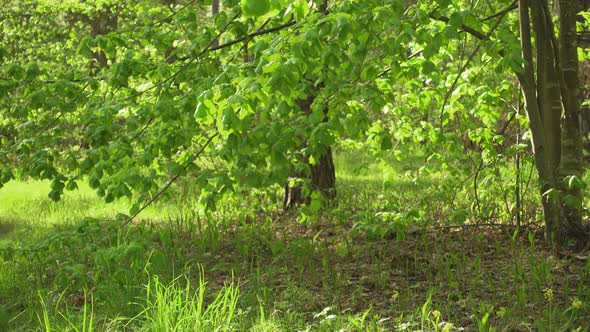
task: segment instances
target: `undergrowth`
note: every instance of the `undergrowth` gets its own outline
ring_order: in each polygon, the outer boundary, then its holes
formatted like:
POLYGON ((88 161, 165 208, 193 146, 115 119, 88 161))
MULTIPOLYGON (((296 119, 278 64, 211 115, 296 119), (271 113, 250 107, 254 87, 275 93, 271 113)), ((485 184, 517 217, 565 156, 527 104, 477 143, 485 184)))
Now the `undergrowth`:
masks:
POLYGON ((49 203, 42 195, 43 183, 15 183, 1 190, 0 213, 0 331, 272 331, 456 331, 461 329, 481 331, 586 331, 590 313, 590 264, 586 256, 558 255, 545 245, 536 220, 535 199, 525 196, 522 214, 528 222, 515 228, 514 206, 510 206, 510 169, 482 170, 481 179, 497 176, 501 183, 478 188, 479 204, 467 198, 475 190, 468 175, 449 169, 423 176, 429 169, 421 158, 393 168, 385 155, 382 163, 370 163, 373 157, 360 153, 341 153, 337 159, 339 200, 303 224, 297 212, 280 212, 280 191, 240 193, 222 203, 214 213, 198 209, 189 180, 176 186, 170 194, 129 226, 120 227, 124 219, 116 214, 130 202, 120 201, 113 206, 104 205, 84 187, 58 203, 49 203))

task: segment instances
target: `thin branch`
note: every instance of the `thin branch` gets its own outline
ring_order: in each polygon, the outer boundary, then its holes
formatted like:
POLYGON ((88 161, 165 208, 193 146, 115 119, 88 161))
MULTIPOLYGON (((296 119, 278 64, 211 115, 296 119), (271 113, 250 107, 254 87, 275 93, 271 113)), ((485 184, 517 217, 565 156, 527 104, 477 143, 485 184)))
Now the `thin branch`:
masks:
POLYGON ((172 75, 165 79, 144 90, 134 93, 129 96, 118 101, 120 102, 132 99, 141 95, 146 92, 162 86, 166 83, 172 80, 184 71, 199 58, 205 54, 212 50, 212 46, 216 43, 221 35, 226 32, 229 27, 240 15, 238 12, 225 26, 207 45, 207 46, 200 51, 196 56, 190 58, 188 62, 186 63, 172 75))
MULTIPOLYGON (((512 113, 510 118, 508 120, 504 125, 502 128, 496 135, 499 135, 504 136, 505 132, 507 129, 509 125, 515 118, 518 113, 517 112, 513 112, 515 113, 512 113)), ((520 105, 519 106, 520 108, 520 105)))
POLYGON ((169 6, 169 8, 172 13, 166 17, 159 20, 153 23, 151 27, 156 26, 162 23, 166 23, 170 22, 171 19, 179 13, 194 3, 195 3, 196 0, 191 0, 186 3, 176 10, 171 6, 169 6))
MULTIPOLYGON (((486 34, 471 27, 462 23, 461 29, 476 38, 482 40, 490 40, 491 33, 486 34)), ((507 14, 514 9, 518 8, 517 1, 518 0, 514 0, 509 6, 495 14, 488 17, 484 18, 482 22, 490 19, 499 17, 499 21, 507 14)), ((428 15, 431 19, 439 21, 446 23, 450 23, 450 18, 446 16, 442 15, 436 15, 433 11, 428 15)), ((504 50, 501 50, 497 53, 503 58, 505 54, 504 50)))
MULTIPOLYGON (((461 76, 475 56, 479 51, 482 45, 480 42, 476 47, 462 66, 450 87, 447 91, 444 97, 443 102, 441 106, 440 112, 440 121, 441 119, 440 126, 442 130, 443 124, 443 117, 444 109, 446 106, 452 93, 455 89, 461 76)), ((487 34, 483 35, 482 40, 489 40, 493 32, 497 29, 501 22, 504 16, 508 12, 505 12, 503 16, 499 16, 495 24, 490 30, 487 34)))
MULTIPOLYGON (((149 206, 160 198, 163 193, 167 191, 172 184, 182 175, 182 172, 178 172, 151 198, 147 201, 133 214, 126 219, 119 227, 122 228, 129 224, 133 219, 149 206)), ((202 146, 200 150, 195 153, 186 163, 182 168, 183 171, 187 169, 205 150, 213 140, 213 139, 219 135, 219 131, 210 136, 208 139, 202 146)))
POLYGON ((275 27, 264 30, 257 31, 242 37, 233 40, 217 46, 209 48, 209 51, 214 51, 229 47, 236 44, 249 40, 257 36, 263 35, 279 31, 295 25, 297 23, 294 21, 290 21, 275 27))
MULTIPOLYGON (((389 73, 391 70, 392 69, 391 66, 388 66, 387 68, 382 71, 382 72, 377 75, 377 78, 380 78, 389 73)), ((409 56, 408 56, 407 60, 413 59, 415 57, 419 55, 423 52, 423 50, 419 50, 409 56)))
MULTIPOLYGON (((481 40, 489 40, 489 36, 475 29, 464 24, 461 27, 462 30, 481 40)), ((428 16, 432 19, 446 23, 450 23, 450 18, 446 16, 442 16, 436 15, 432 13, 428 16)))
MULTIPOLYGON (((182 172, 178 172, 151 198, 147 201, 133 214, 126 219, 119 227, 121 228, 126 226, 138 216, 145 209, 159 199, 182 174, 182 172)), ((162 84, 172 79, 199 57, 208 52, 217 49, 222 48, 223 44, 214 49, 213 45, 217 42, 220 35, 226 30, 233 20, 232 20, 198 55, 193 58, 178 71, 170 77, 159 83, 162 84)), ((205 150, 208 147, 215 137, 219 136, 219 131, 218 131, 211 135, 203 145, 200 150, 195 153, 186 163, 182 168, 183 171, 187 169, 205 150)), ((267 30, 260 30, 268 23, 268 19, 256 32, 248 35, 244 38, 252 38, 256 36, 280 30, 290 26, 294 25, 294 21, 289 25, 284 24, 267 30)), ((237 41, 232 44, 225 47, 238 43, 239 41, 237 41)), ((237 17, 237 14, 234 18, 234 21, 237 17)), ((146 91, 145 89, 142 93, 146 91)))
POLYGON ((506 15, 509 12, 518 8, 518 0, 513 0, 513 1, 509 6, 502 10, 498 12, 483 19, 482 21, 487 21, 489 20, 497 17, 506 15))
POLYGON ((169 77, 159 82, 153 86, 141 91, 139 91, 119 101, 125 101, 136 97, 146 92, 161 86, 177 77, 181 73, 185 70, 198 59, 207 53, 228 47, 252 38, 262 35, 278 31, 294 25, 296 21, 290 21, 282 25, 264 30, 254 32, 245 36, 220 45, 214 46, 218 41, 221 35, 226 32, 230 25, 241 15, 238 12, 234 17, 217 35, 217 36, 210 41, 208 45, 204 48, 195 56, 188 58, 180 59, 189 61, 182 66, 182 67, 169 77))

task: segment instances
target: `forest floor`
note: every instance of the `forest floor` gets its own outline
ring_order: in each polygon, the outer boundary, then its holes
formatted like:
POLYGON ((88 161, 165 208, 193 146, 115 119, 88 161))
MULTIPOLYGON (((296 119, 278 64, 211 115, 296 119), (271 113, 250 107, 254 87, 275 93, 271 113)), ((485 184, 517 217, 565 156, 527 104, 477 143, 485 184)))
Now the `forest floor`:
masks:
MULTIPOLYGON (((511 224, 478 225, 468 220, 463 225, 413 222, 426 217, 413 209, 388 209, 373 205, 393 201, 381 192, 375 195, 352 189, 371 180, 341 173, 341 193, 348 194, 342 203, 321 214, 316 221, 302 223, 299 212, 282 212, 262 193, 251 192, 212 214, 199 214, 173 197, 147 210, 138 221, 122 229, 116 215, 127 203, 104 204, 83 185, 78 192, 68 194, 60 204, 46 200, 47 184, 36 182, 11 183, 0 192, 0 330, 17 331, 167 331, 171 330, 300 331, 561 331, 566 330, 587 331, 590 318, 590 259, 580 254, 556 253, 546 246, 541 229, 534 223, 518 230, 511 224), (362 200, 368 208, 355 208, 362 200)), ((190 197, 192 192, 178 189, 176 197, 190 197)), ((400 205, 407 193, 395 199, 400 205)))

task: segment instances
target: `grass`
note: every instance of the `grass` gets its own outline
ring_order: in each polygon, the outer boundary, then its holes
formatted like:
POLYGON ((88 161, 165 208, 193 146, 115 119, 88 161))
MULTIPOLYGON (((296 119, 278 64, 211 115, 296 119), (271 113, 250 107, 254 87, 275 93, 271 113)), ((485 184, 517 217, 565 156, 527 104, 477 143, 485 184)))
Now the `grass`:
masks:
MULTIPOLYGON (((479 331, 574 330, 585 331, 590 314, 590 264, 586 257, 557 257, 544 243, 535 223, 515 233, 502 193, 511 191, 509 175, 503 183, 487 186, 478 193, 484 207, 477 211, 470 195, 474 189, 456 170, 442 170, 425 176, 421 157, 392 168, 391 156, 384 156, 382 164, 369 154, 341 151, 336 159, 339 201, 320 215, 314 223, 297 223, 298 214, 279 212, 280 200, 274 193, 252 192, 224 201, 216 213, 199 213, 185 188, 176 188, 174 194, 145 211, 134 225, 120 229, 116 215, 127 210, 130 202, 122 200, 107 206, 85 186, 66 195, 63 201, 54 204, 46 198, 47 184, 38 182, 13 182, 0 191, 0 331, 276 331, 453 331, 453 327, 479 331), (484 225, 504 219, 503 227, 484 225)), ((527 197, 527 220, 535 216, 534 197, 527 197)), ((482 179, 495 174, 493 169, 482 173, 482 179)))
MULTIPOLYGON (((30 181, 23 182, 10 182, 0 189, 4 197, 0 202, 0 215, 4 218, 10 218, 27 223, 34 222, 38 225, 45 225, 60 224, 66 222, 76 221, 84 217, 90 216, 102 219, 114 219, 118 213, 127 213, 132 203, 129 199, 121 199, 109 204, 105 203, 86 183, 80 181, 78 190, 72 191, 66 191, 62 200, 56 203, 47 198, 50 188, 50 181, 30 181)), ((147 208, 141 215, 143 219, 163 219, 176 217, 186 211, 188 204, 194 203, 189 200, 180 205, 169 199, 165 205, 157 204, 147 208)))

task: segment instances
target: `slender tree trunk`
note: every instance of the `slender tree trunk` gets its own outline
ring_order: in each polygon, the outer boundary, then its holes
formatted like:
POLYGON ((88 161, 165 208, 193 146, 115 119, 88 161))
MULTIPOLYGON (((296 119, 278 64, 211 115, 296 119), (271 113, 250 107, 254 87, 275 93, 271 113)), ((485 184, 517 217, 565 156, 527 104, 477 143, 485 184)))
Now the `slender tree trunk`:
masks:
MULTIPOLYGON (((560 178, 573 177, 582 177, 583 148, 582 143, 582 136, 580 130, 580 107, 579 94, 580 86, 578 74, 578 66, 576 20, 578 10, 576 2, 565 0, 559 0, 558 4, 559 22, 559 55, 561 76, 562 98, 564 110, 562 120, 562 154, 559 172, 560 178)), ((563 243, 569 240, 574 240, 578 246, 585 245, 588 240, 587 232, 582 222, 580 207, 583 198, 581 188, 577 187, 569 188, 562 188, 563 195, 569 195, 579 202, 580 206, 564 204, 564 213, 565 219, 560 231, 558 242, 563 243)))
POLYGON ((546 0, 519 0, 521 43, 525 63, 523 72, 517 74, 525 100, 525 106, 531 129, 536 166, 539 176, 545 222, 545 236, 556 247, 568 246, 572 241, 575 247, 583 247, 588 239, 578 206, 570 204, 572 196, 581 201, 581 190, 563 187, 563 179, 568 176, 579 176, 581 172, 581 137, 579 127, 579 111, 577 67, 578 66, 575 21, 576 13, 575 4, 567 0, 559 0, 559 26, 560 34, 559 45, 555 36, 548 5, 546 0), (536 43, 536 53, 533 59, 531 26, 534 32, 536 43))

